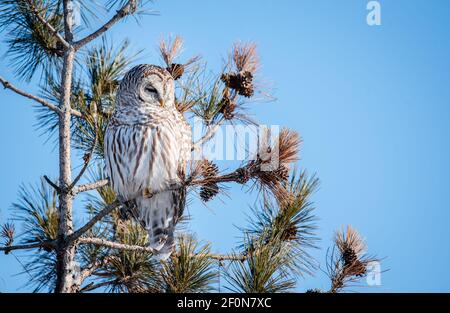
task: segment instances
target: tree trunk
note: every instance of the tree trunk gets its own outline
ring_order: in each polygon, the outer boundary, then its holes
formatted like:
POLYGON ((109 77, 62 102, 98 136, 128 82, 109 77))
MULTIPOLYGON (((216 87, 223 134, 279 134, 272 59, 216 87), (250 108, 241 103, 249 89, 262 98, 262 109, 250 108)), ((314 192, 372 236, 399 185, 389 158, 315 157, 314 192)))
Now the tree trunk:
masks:
POLYGON ((73 231, 72 207, 73 197, 71 191, 67 189, 71 184, 71 134, 70 130, 71 126, 71 93, 73 66, 75 55, 75 51, 71 45, 73 40, 72 29, 72 9, 70 0, 63 1, 65 32, 65 39, 71 46, 65 50, 61 79, 61 92, 60 105, 61 113, 59 119, 59 168, 60 166, 59 179, 60 190, 59 197, 59 219, 56 272, 57 276, 56 283, 55 292, 63 293, 72 291, 76 273, 74 264, 75 260, 75 246, 66 244, 66 239, 73 231))

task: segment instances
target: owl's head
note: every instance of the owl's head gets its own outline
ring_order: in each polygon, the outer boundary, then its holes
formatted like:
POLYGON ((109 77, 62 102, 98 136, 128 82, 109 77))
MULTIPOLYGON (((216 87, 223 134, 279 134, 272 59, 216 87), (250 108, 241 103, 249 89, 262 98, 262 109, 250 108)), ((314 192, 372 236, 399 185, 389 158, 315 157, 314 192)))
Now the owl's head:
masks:
POLYGON ((118 105, 155 106, 158 107, 171 107, 175 105, 174 96, 174 80, 168 71, 156 65, 141 64, 134 67, 126 73, 120 84, 117 96, 118 105))

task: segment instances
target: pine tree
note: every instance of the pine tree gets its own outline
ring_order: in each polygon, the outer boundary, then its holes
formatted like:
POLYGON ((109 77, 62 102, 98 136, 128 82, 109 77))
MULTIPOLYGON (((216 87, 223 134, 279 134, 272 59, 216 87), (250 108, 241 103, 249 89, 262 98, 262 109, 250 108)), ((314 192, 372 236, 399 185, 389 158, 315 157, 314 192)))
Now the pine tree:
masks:
MULTIPOLYGON (((95 16, 96 9, 90 1, 79 1, 84 29, 74 26, 74 3, 70 0, 0 0, 0 29, 3 33, 11 66, 18 77, 29 83, 38 75, 40 96, 21 90, 0 76, 2 87, 39 103, 37 116, 40 130, 49 138, 55 138, 59 153, 59 178, 54 180, 43 174, 37 186, 21 186, 18 201, 12 205, 15 218, 2 224, 0 231, 0 250, 7 254, 20 250, 32 251, 32 255, 23 259, 24 272, 31 277, 29 284, 35 291, 82 292, 103 290, 111 292, 207 292, 216 290, 219 278, 225 277, 227 289, 238 292, 280 292, 294 290, 298 277, 312 273, 318 268, 310 253, 317 241, 314 208, 310 198, 317 188, 319 179, 291 168, 297 160, 301 139, 296 132, 283 128, 272 144, 268 133, 254 157, 233 171, 223 172, 216 164, 206 159, 191 162, 184 184, 190 193, 196 193, 204 203, 222 193, 227 184, 236 183, 258 192, 261 204, 254 207, 248 225, 242 228, 242 243, 227 255, 214 254, 209 243, 197 240, 196 236, 179 229, 176 250, 168 261, 155 261, 148 246, 146 231, 131 218, 111 188, 103 170, 103 141, 105 130, 114 107, 115 94, 121 78, 140 53, 129 53, 129 43, 113 44, 106 37, 109 29, 128 17, 139 17, 148 10, 146 2, 138 0, 112 0, 105 8, 113 15, 107 22, 88 35, 83 35, 98 20, 95 16), (72 151, 81 152, 83 165, 75 176, 72 172, 72 151), (83 211, 88 218, 86 224, 75 227, 73 221, 73 209, 83 211), (83 207, 73 207, 74 198, 84 195, 83 207), (266 168, 275 153, 279 161, 276 167, 266 168), (20 229, 24 234, 16 237, 16 229, 20 229), (90 181, 81 185, 82 179, 90 181)), ((213 138, 220 126, 226 122, 254 123, 245 113, 244 106, 265 93, 255 82, 260 66, 255 44, 237 42, 232 48, 227 62, 219 73, 210 75, 205 63, 195 56, 181 63, 182 38, 177 37, 159 43, 162 62, 177 82, 177 109, 190 118, 200 118, 206 127, 203 137, 192 145, 195 152, 213 138)), ((329 292, 338 292, 366 275, 369 263, 378 259, 366 255, 364 242, 353 228, 348 229, 335 235, 335 245, 326 262, 331 284, 329 292)))

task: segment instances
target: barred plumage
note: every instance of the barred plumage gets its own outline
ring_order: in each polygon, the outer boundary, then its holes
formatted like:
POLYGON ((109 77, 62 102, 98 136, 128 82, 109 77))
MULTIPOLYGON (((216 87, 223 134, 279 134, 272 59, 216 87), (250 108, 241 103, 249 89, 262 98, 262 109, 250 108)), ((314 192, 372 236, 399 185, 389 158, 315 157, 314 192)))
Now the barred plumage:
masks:
POLYGON ((113 188, 123 201, 130 201, 134 203, 130 208, 132 215, 148 230, 150 246, 155 249, 159 258, 167 258, 173 249, 174 241, 174 228, 179 218, 182 214, 185 203, 185 190, 180 189, 170 190, 173 185, 180 182, 180 178, 184 175, 186 164, 191 152, 191 128, 182 115, 175 107, 174 82, 172 77, 166 70, 154 65, 137 65, 126 74, 119 87, 116 102, 116 107, 107 129, 105 137, 105 150, 106 168, 113 188))

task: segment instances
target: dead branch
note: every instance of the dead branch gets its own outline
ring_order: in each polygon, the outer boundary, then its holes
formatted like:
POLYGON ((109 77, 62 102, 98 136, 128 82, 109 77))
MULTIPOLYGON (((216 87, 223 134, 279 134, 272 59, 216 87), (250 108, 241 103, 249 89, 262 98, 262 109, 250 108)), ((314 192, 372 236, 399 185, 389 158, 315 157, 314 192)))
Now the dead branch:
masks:
MULTIPOLYGON (((61 109, 57 106, 45 100, 30 93, 24 91, 18 88, 11 84, 11 83, 0 76, 0 81, 5 89, 9 89, 18 94, 22 96, 33 100, 37 102, 55 112, 60 115, 62 113, 61 109)), ((71 109, 71 114, 77 117, 82 118, 83 118, 83 114, 77 110, 71 109)))
POLYGON ((81 185, 77 186, 74 187, 73 192, 75 194, 97 189, 107 186, 109 184, 109 180, 108 179, 104 179, 95 182, 81 185))
POLYGON ((7 254, 11 251, 16 250, 23 250, 39 248, 47 248, 54 249, 56 245, 56 241, 46 241, 48 242, 44 242, 29 244, 17 245, 11 246, 7 246, 1 247, 0 245, 0 251, 4 251, 6 255, 7 254))
POLYGON ((43 177, 49 185, 53 187, 58 194, 60 191, 60 187, 55 184, 47 175, 44 175, 43 177))
POLYGON ((137 251, 153 253, 154 251, 152 248, 135 245, 129 245, 115 242, 106 240, 101 238, 89 238, 83 237, 78 239, 78 242, 82 244, 94 244, 100 246, 116 249, 121 250, 133 251, 137 251))
MULTIPOLYGON (((109 241, 101 238, 83 237, 78 240, 79 243, 84 244, 92 244, 106 247, 119 250, 130 251, 136 251, 152 253, 154 252, 153 248, 136 245, 130 245, 109 241)), ((206 257, 217 260, 222 261, 226 260, 233 261, 244 261, 247 257, 244 255, 231 255, 209 254, 195 254, 194 257, 206 257)))

